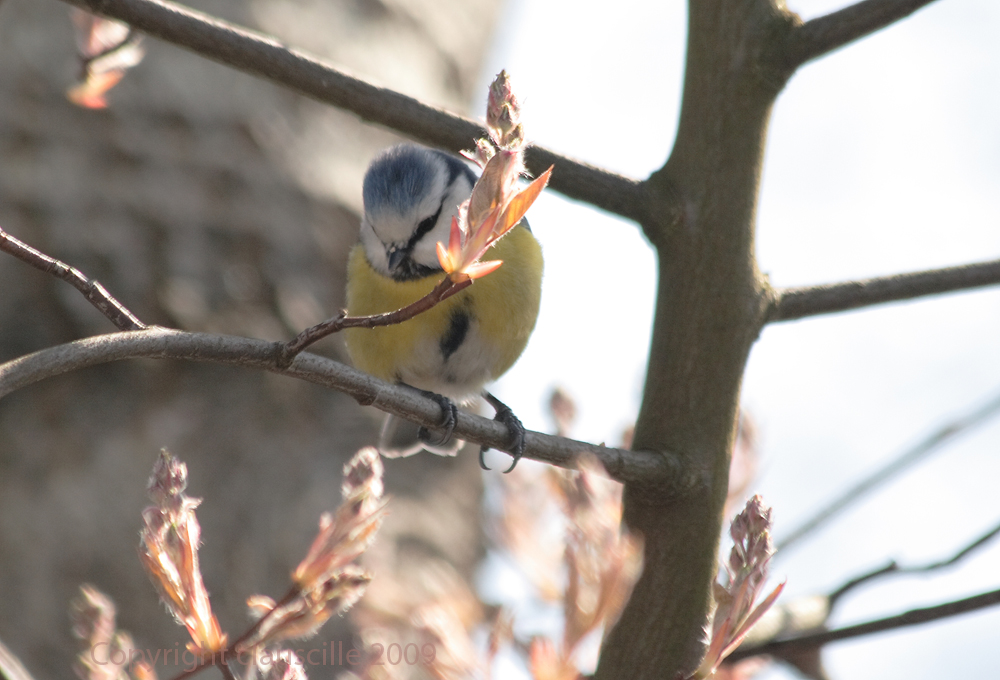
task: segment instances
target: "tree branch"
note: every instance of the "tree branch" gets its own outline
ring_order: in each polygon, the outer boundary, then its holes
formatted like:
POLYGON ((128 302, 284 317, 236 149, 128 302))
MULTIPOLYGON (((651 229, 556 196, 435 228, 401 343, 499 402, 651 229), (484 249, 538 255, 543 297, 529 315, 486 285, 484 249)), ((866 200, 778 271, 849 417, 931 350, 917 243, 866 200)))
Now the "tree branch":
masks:
MULTIPOLYGON (((18 389, 47 378, 94 365, 134 358, 177 359, 227 364, 270 371, 344 392, 363 405, 369 405, 428 427, 437 427, 443 415, 439 404, 409 387, 390 384, 335 361, 308 353, 299 354, 288 368, 282 369, 277 364, 284 344, 240 337, 186 332, 154 327, 146 330, 110 334, 80 340, 39 351, 0 365, 0 398, 18 389)), ((680 477, 681 461, 669 456, 610 448, 529 431, 525 438, 525 457, 564 467, 574 467, 579 454, 588 453, 599 458, 610 475, 621 481, 641 482, 668 494, 672 488, 694 483, 680 477)), ((501 450, 509 447, 509 432, 504 424, 459 410, 454 433, 460 439, 501 450)))
POLYGON ((351 317, 344 311, 334 317, 302 331, 292 340, 284 344, 278 362, 278 368, 285 368, 290 365, 295 356, 317 341, 346 328, 354 327, 373 328, 401 323, 427 310, 468 287, 474 282, 470 278, 456 284, 450 277, 445 276, 430 293, 412 303, 394 311, 374 315, 351 317))
POLYGON ((925 573, 952 566, 980 547, 987 543, 1000 533, 1000 523, 946 559, 918 566, 899 566, 894 560, 884 567, 869 572, 852 579, 836 590, 828 596, 830 609, 834 607, 837 601, 850 591, 863 584, 883 576, 925 573))
MULTIPOLYGON (((884 576, 923 573, 927 573, 954 565, 991 540, 1000 532, 1000 523, 966 545, 948 558, 917 566, 901 566, 894 560, 887 565, 852 578, 828 595, 805 596, 782 603, 768 611, 760 622, 753 629, 744 643, 746 649, 757 649, 773 641, 797 639, 803 636, 810 636, 820 631, 826 631, 825 625, 841 598, 858 586, 884 576)), ((777 655, 801 669, 800 662, 809 657, 802 649, 795 648, 777 655)), ((819 647, 813 647, 810 651, 817 652, 819 647)))
POLYGON ((767 654, 778 656, 814 649, 828 643, 930 622, 963 614, 980 609, 1000 604, 1000 589, 931 607, 911 610, 898 615, 832 630, 807 633, 751 647, 739 648, 727 658, 727 663, 750 657, 767 654))
POLYGON ((82 293, 86 299, 122 331, 145 329, 147 326, 139 320, 126 308, 113 297, 108 292, 98 281, 88 278, 80 271, 31 247, 8 234, 0 226, 0 250, 8 253, 34 267, 69 283, 82 293))
POLYGON ((620 618, 605 640, 595 678, 599 680, 672 678, 693 673, 706 654, 705 629, 709 619, 736 424, 740 387, 748 356, 765 314, 768 292, 754 260, 754 225, 768 118, 779 89, 763 71, 759 58, 775 35, 786 28, 788 18, 775 10, 774 0, 688 0, 687 61, 675 144, 665 165, 650 177, 647 186, 654 199, 683 207, 678 211, 652 209, 642 228, 658 254, 658 288, 646 380, 633 438, 637 449, 679 453, 700 476, 701 484, 679 497, 666 497, 626 483, 623 518, 630 530, 643 534, 645 567, 620 618))
MULTIPOLYGON (((271 37, 228 23, 178 4, 160 0, 63 0, 68 3, 94 13, 122 21, 149 35, 185 48, 215 61, 265 79, 304 95, 352 112, 366 121, 388 127, 423 143, 457 153, 474 146, 474 140, 485 136, 485 129, 478 123, 344 73, 303 52, 286 47, 271 37)), ((648 202, 644 183, 597 168, 538 147, 529 147, 527 154, 527 167, 536 177, 552 164, 556 166, 549 186, 569 197, 637 221, 644 218, 648 202)))
POLYGON ((787 321, 822 314, 839 312, 884 303, 911 299, 924 296, 970 289, 1000 283, 1000 259, 985 262, 932 270, 832 284, 795 288, 776 289, 767 318, 767 322, 787 321))
POLYGON ((864 0, 855 4, 827 15, 816 18, 800 25, 791 31, 785 42, 783 56, 784 65, 790 73, 807 61, 817 58, 870 34, 906 17, 934 0, 864 0))
POLYGON ((1000 412, 1000 393, 985 403, 940 427, 924 439, 847 490, 791 532, 776 544, 776 554, 779 554, 831 519, 845 508, 864 495, 922 459, 953 437, 985 421, 1000 412))

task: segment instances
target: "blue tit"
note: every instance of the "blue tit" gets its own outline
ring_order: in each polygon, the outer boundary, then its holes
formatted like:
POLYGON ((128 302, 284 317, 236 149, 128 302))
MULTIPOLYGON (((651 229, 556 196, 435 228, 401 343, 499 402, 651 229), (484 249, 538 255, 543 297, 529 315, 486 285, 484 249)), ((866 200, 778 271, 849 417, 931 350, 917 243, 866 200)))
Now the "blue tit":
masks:
MULTIPOLYGON (((371 329, 355 328, 344 329, 346 346, 354 366, 383 380, 411 385, 439 401, 445 414, 443 444, 454 425, 455 401, 466 404, 483 395, 497 411, 496 419, 507 424, 512 433, 514 465, 523 451, 524 429, 509 408, 484 391, 484 386, 504 374, 521 355, 534 328, 539 310, 543 264, 541 248, 524 220, 490 248, 483 260, 503 260, 503 266, 427 311, 400 324, 371 329)), ((351 251, 348 264, 347 305, 349 315, 369 315, 393 311, 414 302, 431 291, 443 276, 436 252, 437 242, 448 243, 451 223, 460 206, 470 195, 477 176, 463 161, 445 153, 405 143, 387 150, 371 162, 363 182, 364 212, 360 227, 360 241, 351 251)))

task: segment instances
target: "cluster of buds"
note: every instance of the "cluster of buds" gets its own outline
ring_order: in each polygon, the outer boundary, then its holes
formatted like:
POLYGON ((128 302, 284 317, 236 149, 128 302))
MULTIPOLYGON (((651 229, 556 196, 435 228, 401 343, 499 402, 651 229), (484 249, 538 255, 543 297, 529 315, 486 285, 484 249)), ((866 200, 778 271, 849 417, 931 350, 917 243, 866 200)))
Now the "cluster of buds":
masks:
POLYGON ((156 680, 155 670, 143 659, 137 661, 133 655, 133 640, 127 633, 116 629, 116 609, 111 599, 90 585, 82 585, 79 594, 70 604, 70 618, 73 636, 82 642, 83 651, 78 655, 74 668, 77 676, 82 680, 156 680))
POLYGON ((518 149, 523 148, 525 143, 523 126, 520 120, 521 109, 520 104, 513 92, 509 76, 502 70, 491 85, 489 90, 486 120, 490 139, 497 148, 504 149, 518 149))
POLYGON ((376 448, 364 447, 345 465, 342 489, 344 500, 335 513, 325 513, 320 517, 319 530, 306 556, 292 573, 293 590, 278 603, 267 597, 258 595, 248 599, 248 606, 258 618, 257 625, 236 644, 236 652, 284 640, 304 638, 313 635, 332 615, 345 612, 362 596, 372 575, 352 562, 371 545, 384 517, 387 502, 383 497, 383 466, 376 448))
POLYGON ((200 527, 194 511, 202 500, 189 497, 184 493, 187 483, 187 467, 164 448, 155 464, 147 489, 150 497, 157 504, 145 509, 142 514, 144 525, 141 531, 140 557, 164 604, 178 622, 187 628, 192 640, 187 646, 192 653, 204 659, 224 649, 227 640, 211 610, 208 594, 202 579, 198 557, 200 527))
MULTIPOLYGON (((198 563, 200 528, 194 512, 201 500, 186 496, 187 467, 163 449, 155 465, 147 490, 156 504, 143 511, 144 526, 141 532, 140 557, 169 612, 188 630, 192 640, 186 647, 204 663, 217 656, 225 666, 227 660, 253 648, 313 635, 332 615, 346 611, 361 597, 372 576, 352 562, 371 544, 385 514, 386 501, 383 497, 383 467, 378 452, 369 446, 360 450, 344 467, 343 501, 335 513, 323 513, 318 533, 305 558, 292 573, 293 588, 279 603, 260 595, 249 598, 250 611, 258 616, 256 623, 227 650, 227 639, 212 612, 198 563)), ((77 637, 105 640, 120 647, 132 644, 127 638, 113 638, 113 606, 85 589, 80 609, 77 637)), ((265 674, 271 680, 295 680, 301 676, 301 664, 286 664, 280 670, 271 669, 265 674)), ((109 676, 107 667, 97 676, 92 669, 82 668, 84 680, 126 680, 119 670, 109 676)), ((152 680, 151 673, 134 680, 152 680)))
POLYGON ((477 139, 475 150, 463 152, 463 156, 473 161, 481 168, 485 167, 499 149, 514 151, 523 150, 525 146, 524 130, 521 121, 521 105, 513 91, 510 77, 503 69, 496 77, 489 89, 486 114, 487 139, 477 139))
POLYGON ((471 197, 460 207, 459 216, 453 219, 447 246, 439 242, 437 248, 439 263, 453 283, 479 278, 493 271, 501 265, 502 261, 481 262, 480 258, 501 238, 518 223, 546 185, 552 172, 551 167, 522 190, 518 188, 518 181, 524 170, 524 154, 526 146, 520 116, 520 104, 514 95, 508 75, 502 70, 490 87, 486 123, 488 138, 477 140, 476 150, 463 154, 482 167, 481 177, 473 189, 471 197))
POLYGON ((734 544, 726 565, 727 583, 715 585, 716 609, 713 622, 712 636, 705 659, 689 680, 699 680, 712 677, 723 660, 737 648, 752 628, 774 603, 784 587, 784 582, 780 584, 755 607, 755 602, 767 579, 768 566, 773 550, 770 534, 771 509, 764 507, 760 496, 756 495, 747 502, 745 509, 731 523, 730 534, 734 544))

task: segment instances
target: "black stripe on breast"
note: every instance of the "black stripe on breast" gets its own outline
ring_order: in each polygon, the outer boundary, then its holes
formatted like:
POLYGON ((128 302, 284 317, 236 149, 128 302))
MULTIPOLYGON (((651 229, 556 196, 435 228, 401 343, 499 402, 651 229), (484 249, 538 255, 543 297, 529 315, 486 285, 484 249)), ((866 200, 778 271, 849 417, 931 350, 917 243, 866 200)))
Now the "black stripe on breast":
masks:
POLYGON ((468 311, 464 309, 457 309, 452 312, 447 331, 441 339, 439 344, 441 352, 446 361, 455 353, 465 340, 471 323, 471 317, 468 311))

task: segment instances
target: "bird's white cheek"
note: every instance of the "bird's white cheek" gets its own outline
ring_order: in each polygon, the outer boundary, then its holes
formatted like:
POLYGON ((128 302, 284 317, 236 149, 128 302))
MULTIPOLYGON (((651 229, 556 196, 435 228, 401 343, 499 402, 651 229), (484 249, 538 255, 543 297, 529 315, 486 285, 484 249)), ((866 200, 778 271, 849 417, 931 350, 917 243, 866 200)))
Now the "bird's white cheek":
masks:
MULTIPOLYGON (((413 261, 421 265, 428 267, 436 268, 440 267, 436 246, 437 242, 442 239, 435 238, 431 234, 420 240, 415 246, 411 254, 413 261)), ((444 240, 445 246, 448 240, 444 240)))
POLYGON ((389 273, 388 262, 384 243, 379 238, 370 224, 366 220, 362 222, 360 233, 360 240, 365 250, 366 258, 375 270, 388 277, 389 273))

